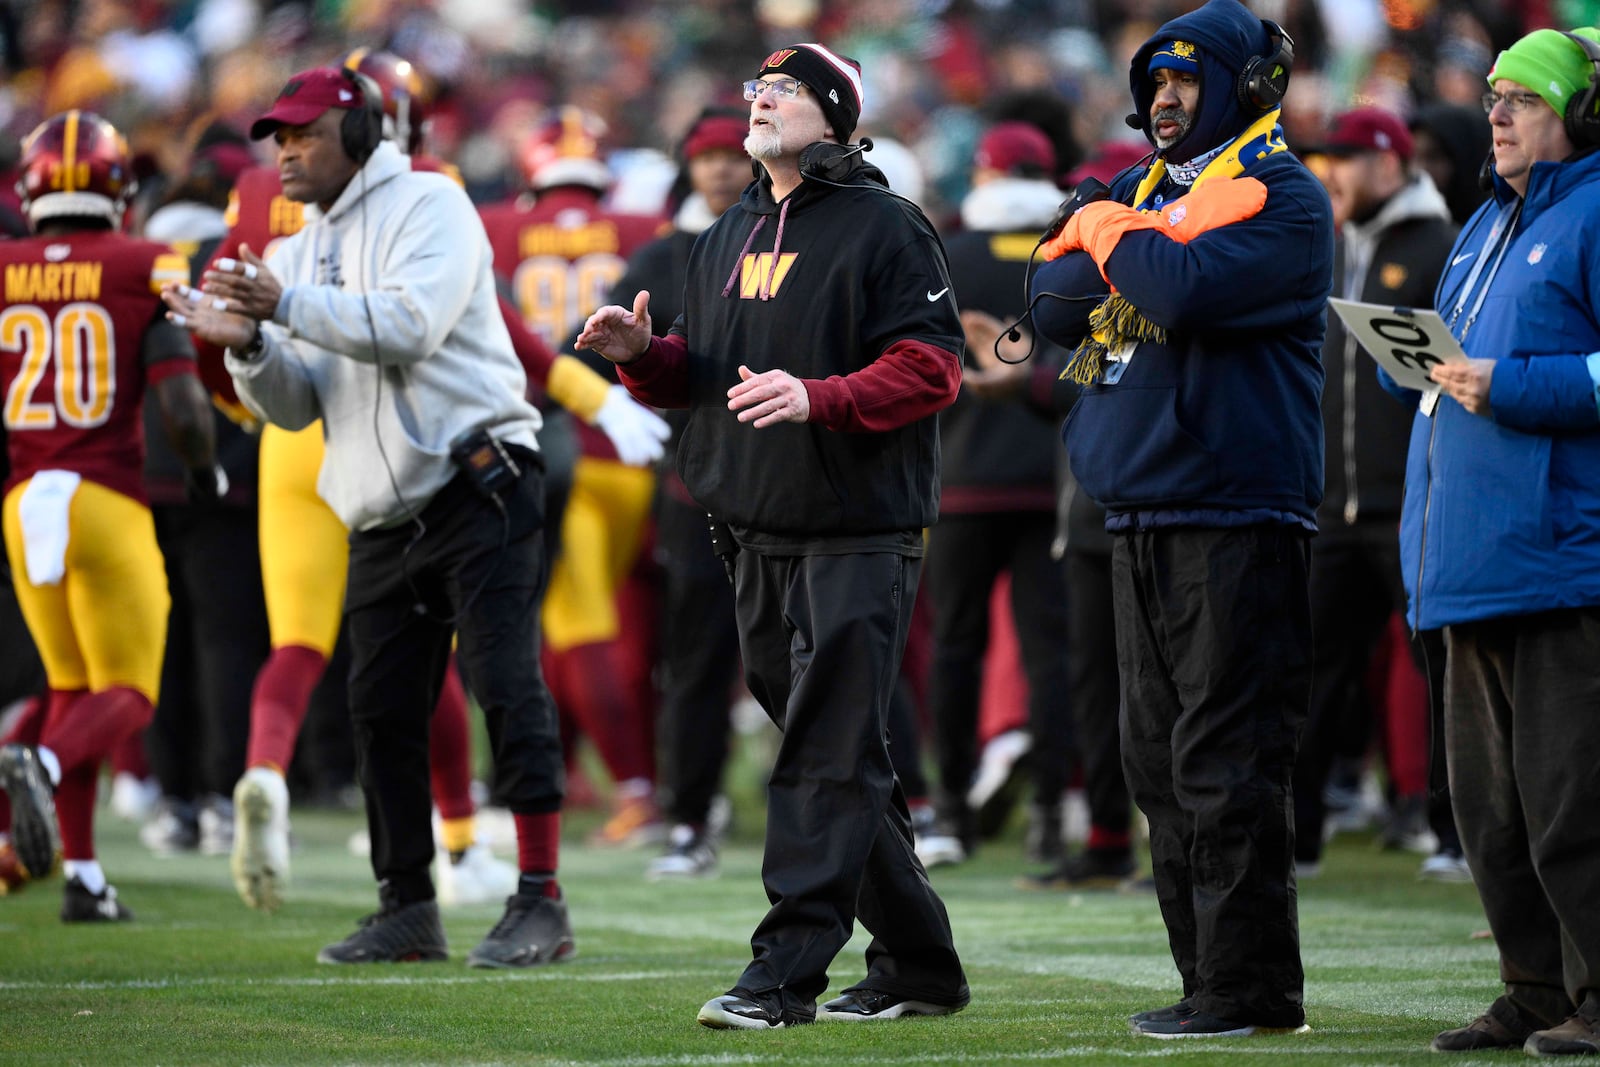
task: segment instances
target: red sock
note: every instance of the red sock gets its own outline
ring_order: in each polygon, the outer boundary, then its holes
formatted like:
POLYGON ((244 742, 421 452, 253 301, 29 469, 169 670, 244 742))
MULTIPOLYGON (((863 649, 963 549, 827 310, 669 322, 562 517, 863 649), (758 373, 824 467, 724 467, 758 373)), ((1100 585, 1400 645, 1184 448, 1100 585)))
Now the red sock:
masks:
POLYGON ((560 841, 560 812, 542 814, 513 814, 517 837, 519 870, 523 873, 546 877, 554 884, 554 875, 558 869, 560 841))
POLYGON ((1127 831, 1112 831, 1091 823, 1085 847, 1090 850, 1110 850, 1125 851, 1131 847, 1131 834, 1127 831))
POLYGON ((133 688, 117 686, 93 694, 71 694, 75 698, 57 703, 53 690, 51 714, 39 743, 55 752, 60 763, 64 780, 69 772, 86 765, 96 774, 101 764, 124 738, 148 725, 155 711, 148 698, 133 688))
POLYGON ((638 779, 654 781, 654 764, 644 738, 632 727, 627 689, 611 643, 591 643, 566 650, 556 657, 562 661, 573 713, 596 746, 614 781, 620 782, 638 779))
POLYGON ((320 652, 304 646, 287 645, 274 650, 258 674, 252 694, 250 732, 246 762, 247 767, 269 765, 285 773, 292 760, 296 740, 308 709, 311 694, 325 669, 327 660, 320 652))
POLYGON ((445 675, 440 695, 431 721, 430 734, 430 775, 433 798, 443 820, 470 818, 475 810, 471 795, 471 748, 466 696, 452 657, 445 675))
POLYGON ((91 860, 95 858, 93 827, 94 808, 99 767, 95 764, 85 764, 63 773, 62 780, 56 791, 55 802, 63 849, 63 857, 68 860, 91 860))
POLYGON ((145 748, 143 731, 138 731, 126 737, 115 748, 111 754, 111 762, 113 773, 125 773, 139 779, 149 778, 151 774, 145 748))
POLYGON ((47 718, 49 706, 43 698, 35 696, 26 699, 16 717, 10 730, 4 737, 0 737, 0 743, 18 743, 28 745, 36 745, 41 737, 47 718))

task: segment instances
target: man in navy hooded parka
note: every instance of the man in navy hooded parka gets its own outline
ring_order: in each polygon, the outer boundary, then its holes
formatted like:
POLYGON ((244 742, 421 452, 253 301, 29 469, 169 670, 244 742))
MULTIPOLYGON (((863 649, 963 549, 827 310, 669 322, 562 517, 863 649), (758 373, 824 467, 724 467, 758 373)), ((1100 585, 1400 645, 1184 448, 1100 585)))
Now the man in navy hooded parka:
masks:
POLYGON ((1213 1, 1164 25, 1133 57, 1130 78, 1139 124, 1157 151, 1113 180, 1110 198, 1081 208, 1046 246, 1047 261, 1036 278, 1039 330, 1075 351, 1067 372, 1085 387, 1064 428, 1074 475, 1107 512, 1107 529, 1114 534, 1113 580, 1125 767, 1135 799, 1149 819, 1157 895, 1184 990, 1178 1003, 1132 1017, 1134 1033, 1155 1037, 1233 1036, 1303 1027, 1303 982, 1292 859, 1291 775, 1310 690, 1309 545, 1323 483, 1320 350, 1332 273, 1333 226, 1329 199, 1313 175, 1285 149, 1278 120, 1293 44, 1234 0, 1213 1))

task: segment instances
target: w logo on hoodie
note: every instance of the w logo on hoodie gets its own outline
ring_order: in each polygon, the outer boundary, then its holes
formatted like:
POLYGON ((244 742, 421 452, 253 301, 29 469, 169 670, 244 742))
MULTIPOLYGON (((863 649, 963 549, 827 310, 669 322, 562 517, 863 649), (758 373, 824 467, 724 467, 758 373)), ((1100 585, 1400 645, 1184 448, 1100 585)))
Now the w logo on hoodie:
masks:
POLYGON ((769 299, 776 296, 798 253, 786 252, 778 254, 775 271, 772 252, 747 253, 740 262, 739 299, 759 299, 762 282, 770 278, 767 287, 769 299))

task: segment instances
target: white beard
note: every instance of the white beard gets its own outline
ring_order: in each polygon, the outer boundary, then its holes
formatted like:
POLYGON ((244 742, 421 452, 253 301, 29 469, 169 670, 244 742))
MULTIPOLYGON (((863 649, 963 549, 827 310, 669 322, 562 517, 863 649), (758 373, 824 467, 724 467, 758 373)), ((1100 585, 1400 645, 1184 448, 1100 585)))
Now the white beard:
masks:
POLYGON ((782 129, 777 119, 768 119, 769 124, 751 128, 744 142, 745 149, 752 159, 765 162, 777 158, 781 153, 782 129))

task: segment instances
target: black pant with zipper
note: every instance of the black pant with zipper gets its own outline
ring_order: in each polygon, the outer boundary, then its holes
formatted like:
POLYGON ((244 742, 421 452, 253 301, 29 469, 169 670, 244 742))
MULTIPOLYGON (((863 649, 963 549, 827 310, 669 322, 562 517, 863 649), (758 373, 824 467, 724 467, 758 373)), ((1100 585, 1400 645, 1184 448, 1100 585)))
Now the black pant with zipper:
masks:
POLYGON ((896 687, 921 561, 892 552, 796 556, 763 555, 746 549, 737 556, 736 600, 746 678, 751 691, 783 734, 769 781, 763 883, 772 906, 752 936, 753 959, 735 986, 791 1021, 814 1017, 816 999, 828 986, 827 968, 849 939, 857 918, 872 934, 862 986, 941 1004, 964 1005, 969 995, 946 911, 915 856, 906 801, 888 754, 889 705, 896 687))
POLYGON ((1293 862, 1294 830, 1291 786, 1298 738, 1308 712, 1312 655, 1308 598, 1309 534, 1290 526, 1157 529, 1117 535, 1112 553, 1119 668, 1123 687, 1123 759, 1134 800, 1149 818, 1153 871, 1158 899, 1186 999, 1198 1010, 1236 1022, 1274 1028, 1299 1026, 1305 1019, 1293 862))
POLYGON ((417 513, 425 532, 412 523, 352 534, 345 612, 352 652, 349 693, 360 781, 365 794, 374 870, 387 899, 401 904, 434 898, 428 867, 434 855, 429 782, 429 728, 454 636, 459 668, 485 716, 499 794, 515 815, 558 812, 564 792, 564 769, 555 711, 539 662, 539 608, 545 575, 542 475, 537 454, 508 445, 523 474, 502 494, 503 511, 458 475, 417 513))

